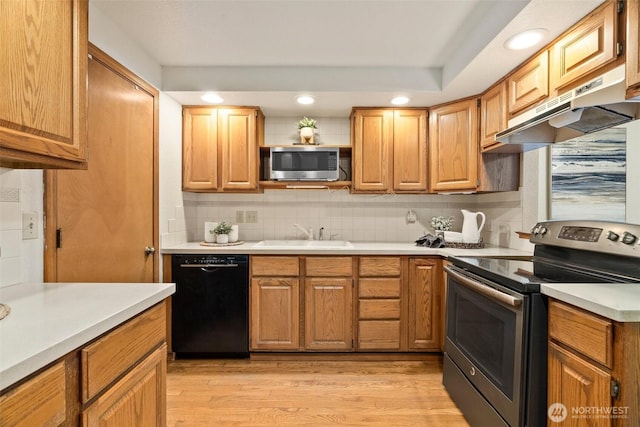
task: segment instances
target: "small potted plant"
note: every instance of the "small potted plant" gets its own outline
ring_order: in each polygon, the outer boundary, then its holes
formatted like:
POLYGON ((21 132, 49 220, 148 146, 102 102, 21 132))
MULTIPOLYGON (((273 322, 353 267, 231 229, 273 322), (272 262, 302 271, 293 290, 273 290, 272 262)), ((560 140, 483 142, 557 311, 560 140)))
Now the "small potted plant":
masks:
POLYGON ((232 230, 232 226, 224 221, 222 221, 215 227, 214 232, 216 235, 216 243, 228 243, 229 239, 229 234, 232 230))
POLYGON ((317 129, 317 120, 309 118, 305 116, 298 123, 298 128, 300 132, 301 144, 313 144, 314 133, 314 129, 317 129))
POLYGON ((443 236, 445 231, 450 231, 453 225, 454 218, 450 216, 444 217, 446 216, 435 216, 431 218, 431 225, 436 233, 436 235, 443 236))

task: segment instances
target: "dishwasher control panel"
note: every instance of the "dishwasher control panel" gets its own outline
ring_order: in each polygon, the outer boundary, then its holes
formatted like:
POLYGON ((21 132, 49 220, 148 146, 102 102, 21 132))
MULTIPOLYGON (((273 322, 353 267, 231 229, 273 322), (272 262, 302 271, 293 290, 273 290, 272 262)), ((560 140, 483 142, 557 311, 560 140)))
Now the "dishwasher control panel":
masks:
POLYGON ((182 265, 191 265, 204 266, 225 265, 243 263, 248 263, 248 255, 226 255, 222 256, 208 255, 190 255, 188 256, 178 256, 179 262, 182 265))

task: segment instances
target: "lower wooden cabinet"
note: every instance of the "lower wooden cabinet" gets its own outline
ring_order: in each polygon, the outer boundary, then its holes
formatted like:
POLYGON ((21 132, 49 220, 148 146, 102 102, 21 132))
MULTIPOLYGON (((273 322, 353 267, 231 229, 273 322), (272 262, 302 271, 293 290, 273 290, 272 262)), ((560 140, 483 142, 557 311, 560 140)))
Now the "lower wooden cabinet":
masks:
POLYGON ((91 427, 96 426, 107 427, 112 426, 161 427, 166 425, 166 382, 167 360, 166 329, 166 302, 161 302, 120 325, 84 346, 67 354, 47 368, 33 375, 15 387, 4 391, 0 397, 0 426, 76 426, 91 427))
POLYGON ((442 276, 441 260, 436 259, 409 258, 408 298, 407 319, 408 335, 407 346, 408 350, 429 350, 438 351, 440 347, 440 314, 441 304, 440 295, 442 288, 440 280, 442 276))
POLYGON ((251 256, 251 269, 250 334, 252 351, 401 352, 441 351, 441 313, 442 261, 438 258, 382 256, 251 256))
POLYGON ((64 361, 60 361, 42 372, 35 375, 19 386, 6 394, 0 396, 0 425, 5 426, 58 426, 66 421, 65 365, 64 361))
POLYGON ((83 412, 83 427, 119 427, 125 425, 130 425, 138 427, 154 427, 166 425, 166 360, 167 348, 166 344, 155 350, 124 377, 104 393, 83 412))
POLYGON ((548 382, 548 405, 562 404, 566 413, 565 420, 557 423, 550 421, 549 425, 568 426, 593 426, 600 427, 636 425, 640 417, 640 387, 640 373, 638 368, 640 359, 640 323, 634 322, 619 323, 562 302, 551 299, 549 303, 548 382))
POLYGON ((250 314, 250 350, 257 350, 298 351, 300 346, 299 335, 300 322, 299 311, 300 288, 299 283, 299 261, 297 256, 252 256, 250 260, 251 269, 250 314))

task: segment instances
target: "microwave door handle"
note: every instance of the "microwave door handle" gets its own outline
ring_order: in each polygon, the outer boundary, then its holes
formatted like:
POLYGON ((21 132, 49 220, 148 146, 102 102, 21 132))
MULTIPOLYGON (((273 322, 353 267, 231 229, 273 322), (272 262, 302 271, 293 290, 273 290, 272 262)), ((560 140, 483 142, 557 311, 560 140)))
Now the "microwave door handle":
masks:
POLYGON ((514 307, 518 307, 522 305, 522 298, 517 298, 499 291, 462 275, 448 266, 444 266, 445 271, 462 284, 492 299, 514 307))

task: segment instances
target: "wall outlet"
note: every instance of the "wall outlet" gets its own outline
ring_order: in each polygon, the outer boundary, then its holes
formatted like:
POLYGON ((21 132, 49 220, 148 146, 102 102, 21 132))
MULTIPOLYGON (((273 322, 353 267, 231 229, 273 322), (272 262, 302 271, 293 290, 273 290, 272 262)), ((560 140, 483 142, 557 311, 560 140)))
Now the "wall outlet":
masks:
POLYGON ((236 211, 236 218, 235 222, 238 223, 244 223, 245 221, 245 212, 240 210, 238 211, 236 211))
POLYGON ((245 219, 247 223, 257 223, 258 221, 258 212, 256 211, 246 211, 245 219))
POLYGON ((37 239, 37 213, 22 213, 22 236, 23 240, 30 239, 37 239))

